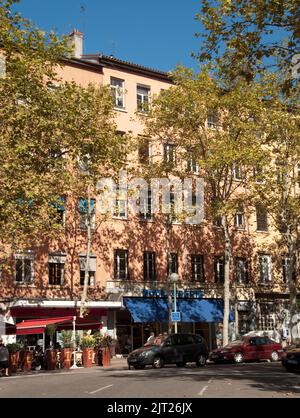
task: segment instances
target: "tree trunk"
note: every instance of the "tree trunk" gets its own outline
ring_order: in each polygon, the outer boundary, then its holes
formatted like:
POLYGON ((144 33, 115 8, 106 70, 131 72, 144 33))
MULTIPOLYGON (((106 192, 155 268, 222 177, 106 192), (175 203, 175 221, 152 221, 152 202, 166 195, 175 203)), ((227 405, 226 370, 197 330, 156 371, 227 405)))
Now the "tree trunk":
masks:
POLYGON ((86 312, 86 305, 88 294, 89 281, 90 261, 91 249, 92 241, 92 237, 91 212, 91 195, 90 188, 88 185, 88 198, 87 225, 87 248, 86 257, 85 268, 84 283, 80 309, 80 317, 83 318, 86 312))
POLYGON ((292 344, 295 343, 295 339, 300 337, 293 334, 293 328, 297 326, 298 320, 297 316, 298 312, 297 296, 296 275, 297 267, 296 246, 294 241, 289 227, 288 226, 287 233, 288 257, 290 261, 288 268, 287 277, 289 292, 289 309, 290 319, 289 328, 290 340, 292 344))
POLYGON ((223 214, 222 218, 222 222, 224 233, 225 244, 224 265, 224 306, 223 329, 223 346, 227 345, 229 341, 229 325, 230 303, 230 268, 232 257, 232 250, 229 233, 228 227, 227 216, 223 214))
POLYGON ((171 224, 170 215, 166 215, 166 238, 167 260, 167 278, 168 300, 168 308, 169 314, 168 329, 168 333, 171 334, 173 329, 172 316, 172 287, 170 281, 171 267, 172 263, 172 259, 170 249, 171 224))

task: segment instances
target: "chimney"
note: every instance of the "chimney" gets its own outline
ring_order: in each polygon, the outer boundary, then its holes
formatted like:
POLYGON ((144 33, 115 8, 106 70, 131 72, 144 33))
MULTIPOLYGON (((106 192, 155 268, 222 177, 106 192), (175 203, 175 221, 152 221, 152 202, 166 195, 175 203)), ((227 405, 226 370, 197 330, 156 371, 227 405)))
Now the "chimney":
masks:
POLYGON ((83 44, 84 34, 78 30, 77 29, 73 29, 72 33, 69 36, 69 45, 72 49, 72 57, 80 59, 81 57, 82 59, 83 51, 83 44))

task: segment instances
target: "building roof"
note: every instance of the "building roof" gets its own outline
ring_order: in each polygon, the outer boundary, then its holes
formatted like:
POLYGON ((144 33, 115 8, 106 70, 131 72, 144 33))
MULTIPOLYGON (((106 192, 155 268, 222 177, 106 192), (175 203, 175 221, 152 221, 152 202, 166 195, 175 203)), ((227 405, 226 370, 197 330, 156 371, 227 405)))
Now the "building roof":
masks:
POLYGON ((105 67, 119 69, 124 71, 131 72, 153 78, 160 80, 165 82, 172 83, 171 77, 168 73, 155 69, 143 66, 126 61, 116 58, 113 56, 109 56, 102 54, 85 54, 79 61, 87 63, 96 63, 102 67, 105 67))

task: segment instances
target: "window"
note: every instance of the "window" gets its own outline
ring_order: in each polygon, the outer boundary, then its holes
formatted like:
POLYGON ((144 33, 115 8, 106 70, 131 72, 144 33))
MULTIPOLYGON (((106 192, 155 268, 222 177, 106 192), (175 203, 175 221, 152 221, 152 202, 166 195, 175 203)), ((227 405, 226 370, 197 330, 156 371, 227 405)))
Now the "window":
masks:
POLYGON ((170 222, 175 222, 177 221, 177 217, 175 203, 175 193, 174 191, 170 191, 170 209, 169 218, 170 222))
POLYGON ((264 172, 263 167, 257 166, 253 169, 253 176, 256 183, 264 183, 264 172))
POLYGON ((170 260, 168 260, 168 273, 170 274, 174 273, 178 274, 178 254, 176 253, 171 253, 170 256, 170 260))
POLYGON ((221 284, 219 283, 224 283, 224 258, 222 257, 215 257, 214 263, 215 277, 215 283, 221 284))
POLYGON ((236 282, 239 284, 247 284, 248 282, 248 263, 246 259, 244 258, 236 258, 236 282))
POLYGON ((155 252, 144 252, 144 280, 147 281, 155 281, 156 279, 156 256, 155 252))
POLYGON ((245 224, 244 209, 242 205, 240 205, 235 215, 235 226, 240 229, 244 229, 245 228, 245 224))
POLYGON ((111 89, 114 105, 117 108, 125 108, 125 101, 124 94, 125 96, 124 85, 124 80, 112 77, 111 78, 111 89))
POLYGON ((165 163, 167 163, 171 165, 174 165, 176 162, 176 148, 174 144, 172 144, 166 143, 168 144, 164 144, 164 159, 165 163))
POLYGON ((192 173, 197 174, 199 173, 199 166, 196 159, 195 155, 191 152, 189 152, 187 163, 187 170, 192 173))
POLYGON ((146 165, 150 164, 151 161, 152 151, 151 145, 149 139, 144 137, 140 137, 139 144, 139 162, 146 165))
POLYGON ((222 217, 220 216, 215 216, 213 220, 213 225, 217 227, 222 227, 222 217))
POLYGON ((146 113, 149 111, 150 95, 150 87, 139 85, 137 87, 137 109, 139 112, 146 113))
POLYGON ((238 180, 238 181, 243 179, 243 175, 242 168, 240 165, 235 165, 233 168, 233 178, 234 180, 238 180))
POLYGON ((49 284, 52 285, 62 285, 64 282, 64 276, 66 259, 66 255, 55 254, 51 254, 49 255, 48 264, 49 284))
POLYGON ((271 260, 271 256, 267 255, 263 255, 259 256, 259 278, 260 284, 264 285, 265 284, 270 284, 272 281, 272 275, 271 260))
MULTIPOLYGON (((88 285, 91 286, 95 286, 96 263, 97 260, 95 255, 90 255, 89 260, 89 276, 88 285)), ((79 256, 80 276, 80 286, 84 286, 85 275, 86 259, 86 254, 82 254, 79 256)))
POLYGON ((34 258, 33 254, 17 254, 16 257, 16 277, 15 275, 16 282, 23 283, 33 283, 34 277, 34 258))
POLYGON ((213 129, 217 129, 219 126, 219 119, 218 112, 216 111, 212 111, 208 113, 207 124, 208 128, 213 129))
POLYGON ((268 231, 268 217, 266 209, 261 205, 256 205, 256 217, 257 227, 257 231, 268 231))
MULTIPOLYGON (((282 269, 283 283, 287 284, 288 283, 288 279, 289 271, 291 264, 290 258, 286 257, 283 257, 285 258, 282 258, 282 269)), ((295 282, 296 280, 296 273, 297 272, 293 271, 292 277, 295 282)))
MULTIPOLYGON (((78 207, 79 223, 79 227, 82 229, 86 229, 88 225, 88 200, 86 199, 80 198, 78 201, 78 207)), ((96 201, 95 199, 91 199, 90 203, 91 217, 90 221, 91 223, 91 227, 94 229, 96 225, 96 215, 95 211, 96 207, 96 201)))
POLYGON ((127 280, 129 279, 128 268, 128 252, 127 250, 123 250, 117 249, 115 252, 115 279, 118 280, 127 280))
POLYGON ((118 218, 127 218, 127 202, 126 193, 123 191, 117 190, 117 196, 115 209, 114 216, 118 218))
POLYGON ((191 259, 192 265, 192 281, 195 282, 205 283, 204 270, 204 259, 203 255, 192 255, 191 259))
POLYGON ((56 221, 61 225, 65 225, 66 215, 66 198, 65 196, 61 196, 58 201, 54 203, 54 207, 55 207, 57 212, 56 221))
POLYGON ((142 199, 141 197, 140 210, 140 219, 145 220, 152 220, 152 198, 151 189, 148 189, 148 198, 146 199, 142 199))

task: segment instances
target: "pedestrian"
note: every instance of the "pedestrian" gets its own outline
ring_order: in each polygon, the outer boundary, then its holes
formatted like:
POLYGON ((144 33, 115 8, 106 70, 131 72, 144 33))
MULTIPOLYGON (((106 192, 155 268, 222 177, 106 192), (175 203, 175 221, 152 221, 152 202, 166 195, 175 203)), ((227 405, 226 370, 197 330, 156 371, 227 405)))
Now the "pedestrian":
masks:
POLYGON ((3 370, 5 371, 5 376, 9 376, 8 372, 9 364, 9 352, 7 348, 4 344, 2 340, 0 340, 0 370, 2 374, 3 370))

